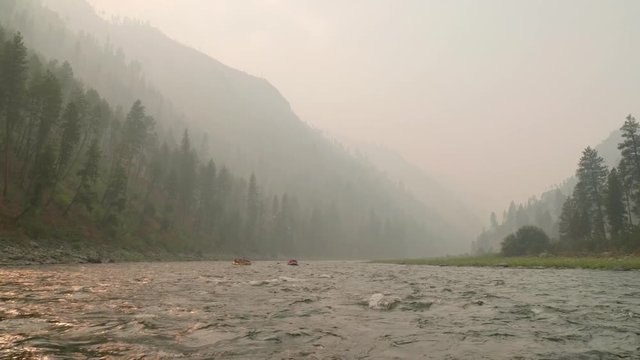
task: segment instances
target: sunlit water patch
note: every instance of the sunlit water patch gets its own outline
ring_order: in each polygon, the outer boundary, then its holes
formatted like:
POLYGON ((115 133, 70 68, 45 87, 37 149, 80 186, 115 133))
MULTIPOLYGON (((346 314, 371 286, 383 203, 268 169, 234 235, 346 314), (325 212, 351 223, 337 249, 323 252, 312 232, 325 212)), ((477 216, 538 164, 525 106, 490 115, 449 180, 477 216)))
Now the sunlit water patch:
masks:
POLYGON ((540 270, 473 268, 453 268, 375 264, 356 262, 302 262, 298 268, 275 262, 258 262, 242 267, 220 262, 193 262, 50 266, 0 269, 0 358, 179 358, 286 358, 334 359, 373 358, 480 359, 640 359, 640 273, 580 270, 540 270))

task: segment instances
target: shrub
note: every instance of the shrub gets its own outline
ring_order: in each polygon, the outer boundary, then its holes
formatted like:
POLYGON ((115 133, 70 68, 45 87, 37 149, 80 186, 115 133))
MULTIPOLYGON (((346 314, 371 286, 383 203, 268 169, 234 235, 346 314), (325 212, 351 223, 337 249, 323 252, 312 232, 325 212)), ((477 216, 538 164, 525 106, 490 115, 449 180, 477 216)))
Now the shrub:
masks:
POLYGON ((525 226, 520 228, 517 232, 508 236, 503 240, 501 252, 503 256, 514 256, 537 255, 547 250, 550 242, 549 238, 543 230, 534 226, 525 226))

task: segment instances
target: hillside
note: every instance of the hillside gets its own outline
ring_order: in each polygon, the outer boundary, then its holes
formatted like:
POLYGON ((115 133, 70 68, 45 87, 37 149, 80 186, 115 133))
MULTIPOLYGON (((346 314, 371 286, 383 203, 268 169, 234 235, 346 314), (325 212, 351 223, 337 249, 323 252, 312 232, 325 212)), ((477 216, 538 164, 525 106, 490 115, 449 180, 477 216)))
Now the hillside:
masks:
POLYGON ((473 239, 482 227, 482 222, 464 202, 454 192, 443 185, 423 170, 412 164, 399 154, 388 148, 383 146, 364 143, 358 143, 355 148, 362 158, 383 171, 387 177, 409 191, 412 195, 432 208, 437 210, 438 214, 447 226, 454 226, 461 221, 465 221, 465 226, 458 228, 462 236, 457 239, 453 239, 450 250, 469 247, 469 239, 473 239))
MULTIPOLYGON (((341 146, 297 118, 279 92, 266 81, 228 67, 194 50, 177 43, 151 27, 131 21, 105 22, 83 1, 49 0, 44 3, 60 13, 49 10, 36 1, 20 1, 2 0, 0 19, 7 28, 22 31, 27 45, 50 59, 68 60, 75 76, 86 86, 94 88, 111 103, 117 113, 125 113, 136 99, 141 99, 147 110, 155 119, 157 133, 170 147, 177 148, 185 128, 190 131, 194 150, 203 163, 211 156, 218 165, 223 164, 246 180, 254 173, 260 185, 260 194, 265 199, 294 197, 298 206, 295 236, 300 252, 312 255, 312 249, 323 249, 317 256, 347 256, 351 257, 410 254, 431 255, 468 250, 463 246, 466 233, 443 219, 437 208, 398 185, 374 166, 355 157, 341 146)), ((263 208, 270 207, 273 201, 264 200, 263 208)))

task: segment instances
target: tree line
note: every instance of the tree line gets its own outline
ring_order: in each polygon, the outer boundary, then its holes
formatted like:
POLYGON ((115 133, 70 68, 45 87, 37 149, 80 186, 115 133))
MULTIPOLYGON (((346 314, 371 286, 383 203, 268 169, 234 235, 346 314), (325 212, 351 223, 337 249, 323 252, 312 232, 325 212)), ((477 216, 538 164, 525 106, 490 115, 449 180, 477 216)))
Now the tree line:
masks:
MULTIPOLYGON (((489 220, 489 227, 480 233, 473 244, 473 252, 479 254, 495 252, 500 250, 503 239, 525 226, 535 226, 545 232, 549 237, 557 239, 559 234, 558 224, 557 220, 561 213, 563 205, 567 198, 560 187, 544 192, 539 198, 535 197, 530 198, 526 203, 517 205, 512 201, 507 209, 502 214, 501 218, 494 212, 491 213, 489 220)), ((566 184, 561 187, 565 188, 572 184, 566 184)))
MULTIPOLYGON (((0 28, 0 136, 2 156, 2 201, 1 214, 3 223, 32 237, 60 237, 82 241, 88 238, 119 242, 127 246, 182 251, 253 254, 276 256, 283 254, 313 254, 317 256, 369 256, 377 254, 401 254, 408 242, 423 242, 429 235, 423 224, 401 213, 381 213, 373 209, 358 208, 357 204, 331 202, 302 204, 294 193, 270 193, 259 184, 255 174, 243 179, 196 148, 207 148, 201 144, 195 146, 188 130, 184 129, 176 142, 173 135, 162 130, 140 101, 135 101, 129 109, 111 106, 96 90, 88 89, 74 76, 72 67, 66 62, 48 61, 27 49, 20 34, 8 34, 0 28)), ((358 193, 357 188, 346 186, 345 198, 358 193)))
POLYGON ((564 202, 559 220, 559 238, 562 248, 580 251, 629 250, 640 248, 640 231, 638 219, 640 215, 640 123, 630 114, 620 129, 622 133, 622 141, 617 145, 620 152, 620 160, 617 166, 610 169, 605 165, 604 160, 595 149, 588 147, 583 151, 576 172, 577 183, 571 196, 564 202))
POLYGON ((620 129, 621 139, 617 146, 620 155, 617 165, 609 168, 596 149, 589 146, 582 151, 574 179, 563 187, 573 186, 572 194, 566 197, 559 188, 545 193, 541 199, 531 199, 527 205, 518 207, 512 202, 508 211, 503 214, 503 221, 499 224, 495 212, 490 216, 491 227, 480 234, 474 245, 476 253, 493 252, 499 249, 504 255, 531 255, 544 251, 564 253, 601 252, 606 251, 631 252, 640 248, 640 125, 634 116, 629 115, 620 129))

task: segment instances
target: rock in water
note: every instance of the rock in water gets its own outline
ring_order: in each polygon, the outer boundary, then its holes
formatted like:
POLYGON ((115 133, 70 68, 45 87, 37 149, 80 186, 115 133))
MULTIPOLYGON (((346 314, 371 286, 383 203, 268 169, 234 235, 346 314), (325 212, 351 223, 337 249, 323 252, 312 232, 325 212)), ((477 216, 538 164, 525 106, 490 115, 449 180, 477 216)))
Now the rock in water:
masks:
POLYGON ((393 297, 385 297, 385 295, 381 293, 376 293, 371 296, 368 303, 369 308, 376 310, 391 310, 401 301, 397 298, 393 297))

